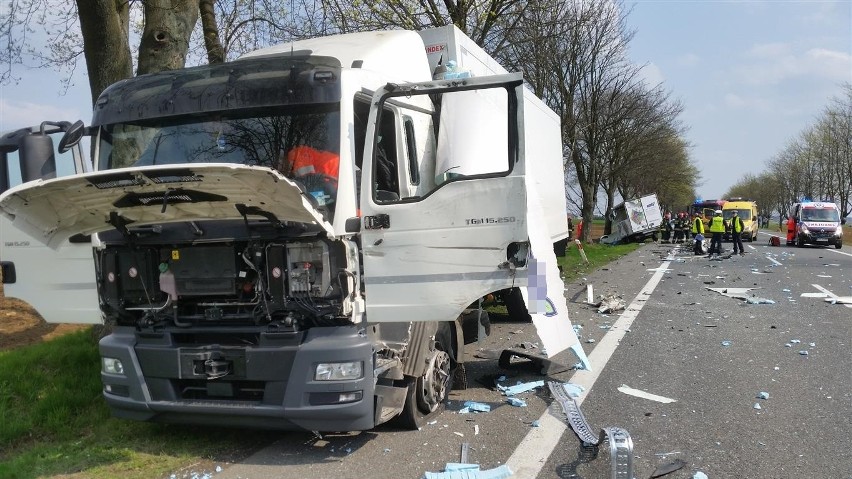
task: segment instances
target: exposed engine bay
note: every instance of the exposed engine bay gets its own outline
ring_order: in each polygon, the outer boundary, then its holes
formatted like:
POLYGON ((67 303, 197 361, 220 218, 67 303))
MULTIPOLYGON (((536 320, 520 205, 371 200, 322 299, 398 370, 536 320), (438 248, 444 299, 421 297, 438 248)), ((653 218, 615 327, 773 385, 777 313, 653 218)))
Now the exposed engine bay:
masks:
POLYGON ((302 330, 317 326, 352 324, 352 311, 359 287, 357 276, 357 254, 347 242, 314 237, 278 239, 252 239, 223 242, 175 244, 158 244, 150 240, 116 242, 96 251, 101 307, 107 318, 119 324, 146 327, 171 323, 179 327, 212 325, 231 326, 273 324, 289 330, 302 330))

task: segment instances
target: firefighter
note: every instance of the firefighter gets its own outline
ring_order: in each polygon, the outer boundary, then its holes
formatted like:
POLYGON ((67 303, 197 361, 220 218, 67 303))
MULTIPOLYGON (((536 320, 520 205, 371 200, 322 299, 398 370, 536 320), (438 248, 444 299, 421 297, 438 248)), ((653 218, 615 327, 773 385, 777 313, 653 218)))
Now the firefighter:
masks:
POLYGON ((709 231, 712 234, 710 248, 709 247, 708 257, 721 254, 721 245, 723 236, 726 230, 726 225, 721 210, 715 210, 714 215, 710 220, 709 231))

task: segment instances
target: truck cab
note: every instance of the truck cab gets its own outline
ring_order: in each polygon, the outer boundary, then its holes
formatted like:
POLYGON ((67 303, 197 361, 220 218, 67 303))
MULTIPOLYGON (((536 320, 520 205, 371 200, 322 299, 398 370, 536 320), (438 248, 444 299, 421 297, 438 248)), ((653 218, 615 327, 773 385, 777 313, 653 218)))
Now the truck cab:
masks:
MULTIPOLYGON (((550 205, 530 200, 525 129, 537 127, 527 113, 522 76, 518 73, 433 81, 423 40, 416 31, 369 32, 313 39, 260 50, 235 61, 130 78, 108 87, 96 101, 91 126, 95 171, 62 178, 36 180, 10 189, 0 196, 0 208, 13 225, 54 249, 74 235, 91 235, 98 308, 113 332, 101 340, 103 396, 115 416, 140 420, 322 431, 365 430, 395 418, 410 427, 418 427, 428 415, 438 411, 467 355, 466 348, 488 333, 488 317, 476 304, 489 293, 526 286, 529 267, 550 260, 536 249, 553 252, 543 218, 550 205)), ((552 355, 578 343, 565 313, 547 324, 562 324, 543 344, 552 355)), ((547 281, 562 296, 561 279, 547 281)))

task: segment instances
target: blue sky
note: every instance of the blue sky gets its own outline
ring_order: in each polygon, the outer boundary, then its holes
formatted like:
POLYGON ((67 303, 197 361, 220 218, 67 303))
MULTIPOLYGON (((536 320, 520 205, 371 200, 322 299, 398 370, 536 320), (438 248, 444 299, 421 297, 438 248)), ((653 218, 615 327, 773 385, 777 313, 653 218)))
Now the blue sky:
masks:
MULTIPOLYGON (((759 174, 767 161, 812 123, 833 96, 841 95, 841 82, 852 82, 852 1, 765 1, 753 2, 640 0, 626 5, 633 8, 627 18, 628 27, 637 31, 630 45, 630 56, 636 63, 646 65, 642 74, 653 84, 661 82, 672 97, 681 100, 685 108, 681 119, 688 128, 687 140, 695 146, 689 152, 701 171, 702 182, 697 193, 705 199, 718 198, 745 173, 759 174)), ((61 74, 48 70, 15 70, 21 80, 18 84, 0 85, 0 132, 45 120, 89 120, 91 102, 87 78, 81 65, 70 89, 62 93, 61 74)))
POLYGON ((630 46, 632 59, 639 64, 647 64, 644 74, 651 83, 661 82, 672 97, 681 100, 685 108, 681 118, 688 129, 687 138, 694 146, 690 152, 700 169, 703 182, 697 193, 705 199, 719 198, 745 173, 760 174, 766 162, 781 151, 816 119, 833 96, 841 96, 841 83, 852 81, 852 1, 788 1, 734 2, 710 1, 656 1, 640 0, 633 5, 627 24, 637 32, 630 46))

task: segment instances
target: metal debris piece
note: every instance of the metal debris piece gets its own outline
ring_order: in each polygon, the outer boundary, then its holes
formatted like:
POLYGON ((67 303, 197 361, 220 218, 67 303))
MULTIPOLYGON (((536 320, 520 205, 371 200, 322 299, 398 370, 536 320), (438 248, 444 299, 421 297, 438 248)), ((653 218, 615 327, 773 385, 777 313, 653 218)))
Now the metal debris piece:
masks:
POLYGON ((624 300, 618 296, 614 294, 609 294, 611 295, 601 296, 601 300, 593 306, 598 307, 598 313, 608 313, 623 310, 626 308, 626 304, 624 300))

